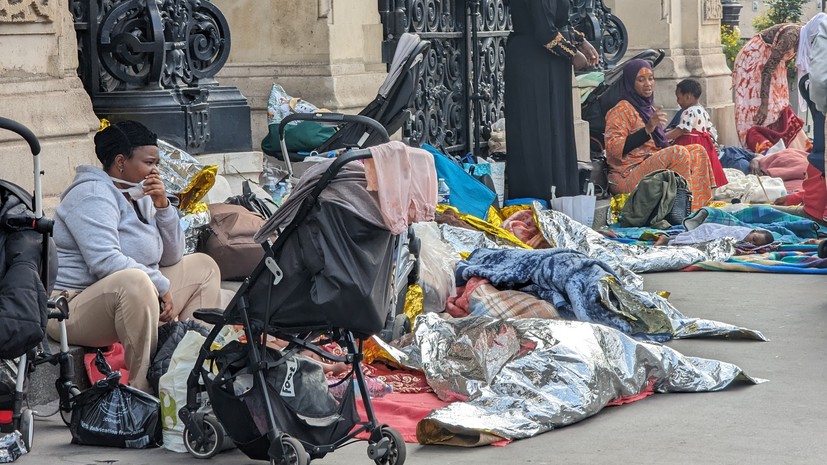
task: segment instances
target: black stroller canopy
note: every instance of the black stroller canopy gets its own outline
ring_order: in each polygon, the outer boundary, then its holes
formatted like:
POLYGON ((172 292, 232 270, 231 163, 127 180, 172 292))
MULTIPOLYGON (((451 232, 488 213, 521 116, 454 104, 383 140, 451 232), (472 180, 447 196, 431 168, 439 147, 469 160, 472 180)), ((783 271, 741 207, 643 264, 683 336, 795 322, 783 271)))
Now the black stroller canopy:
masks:
MULTIPOLYGON (((409 118, 409 110, 416 95, 416 89, 425 55, 430 48, 430 42, 422 40, 418 35, 406 33, 401 36, 387 76, 376 97, 358 114, 374 119, 385 127, 388 134, 396 133, 409 118)), ((330 138, 318 149, 319 153, 346 147, 369 147, 381 142, 381 136, 364 125, 356 123, 346 125, 330 138)))

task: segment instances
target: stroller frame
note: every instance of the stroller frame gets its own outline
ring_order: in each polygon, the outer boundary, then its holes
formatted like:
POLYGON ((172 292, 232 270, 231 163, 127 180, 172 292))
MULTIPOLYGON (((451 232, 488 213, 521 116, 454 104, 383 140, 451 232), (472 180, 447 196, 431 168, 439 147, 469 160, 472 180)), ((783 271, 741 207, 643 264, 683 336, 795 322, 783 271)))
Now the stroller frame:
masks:
MULTIPOLYGON (((203 344, 187 383, 187 403, 178 413, 185 425, 184 440, 188 447, 199 449, 199 458, 207 458, 218 452, 219 446, 207 442, 220 440, 214 420, 198 410, 200 406, 198 395, 204 393, 199 381, 209 386, 211 373, 203 367, 206 360, 214 360, 217 354, 209 349, 225 325, 240 318, 247 341, 245 349, 253 372, 254 386, 262 390, 268 430, 266 434, 269 442, 268 455, 272 464, 306 465, 312 458, 317 458, 355 441, 357 436, 365 432, 370 434, 367 456, 378 464, 403 465, 405 458, 405 442, 397 431, 377 421, 361 366, 363 358, 361 340, 357 341, 352 331, 341 328, 312 326, 292 327, 270 327, 269 308, 262 321, 250 321, 248 291, 253 281, 264 273, 270 273, 274 279, 272 288, 285 276, 274 259, 275 252, 281 249, 311 212, 324 188, 333 180, 341 168, 348 163, 371 158, 368 148, 346 152, 334 160, 300 207, 295 217, 281 232, 273 245, 263 244, 265 255, 251 275, 245 279, 225 312, 207 309, 197 311, 193 316, 214 326, 203 344), (366 419, 359 418, 351 430, 328 444, 312 444, 290 436, 284 431, 280 431, 274 411, 274 401, 267 387, 266 373, 270 368, 266 356, 266 338, 267 334, 287 341, 288 345, 283 351, 308 350, 327 360, 350 364, 350 372, 340 383, 351 383, 354 378, 364 403, 366 419), (321 349, 318 345, 330 342, 343 343, 348 353, 343 356, 335 356, 321 349)), ((304 119, 341 118, 342 115, 316 115, 286 117, 279 128, 283 140, 284 125, 291 119, 304 119)), ((383 127, 369 118, 350 116, 379 127, 387 141, 387 134, 383 127)), ((342 404, 350 399, 351 394, 345 394, 342 404)))
MULTIPOLYGON (((47 301, 47 318, 58 320, 60 336, 59 344, 61 349, 55 354, 50 353, 45 337, 39 348, 35 347, 19 357, 17 363, 17 375, 13 400, 11 428, 20 432, 27 450, 31 450, 33 443, 33 422, 34 412, 25 405, 28 385, 27 378, 37 367, 44 364, 59 365, 59 376, 55 382, 55 386, 59 399, 59 412, 64 423, 68 426, 70 422, 73 400, 80 392, 74 381, 74 372, 73 357, 69 351, 66 321, 69 317, 68 301, 63 297, 47 301)), ((4 225, 12 227, 16 230, 33 230, 42 234, 41 263, 41 283, 48 290, 49 272, 49 244, 54 224, 53 220, 43 216, 42 205, 42 174, 40 155, 41 146, 35 134, 22 124, 0 116, 0 129, 5 129, 20 135, 29 145, 33 158, 34 190, 33 196, 18 186, 6 181, 0 181, 0 185, 26 203, 31 199, 31 208, 35 216, 24 224, 4 225)))

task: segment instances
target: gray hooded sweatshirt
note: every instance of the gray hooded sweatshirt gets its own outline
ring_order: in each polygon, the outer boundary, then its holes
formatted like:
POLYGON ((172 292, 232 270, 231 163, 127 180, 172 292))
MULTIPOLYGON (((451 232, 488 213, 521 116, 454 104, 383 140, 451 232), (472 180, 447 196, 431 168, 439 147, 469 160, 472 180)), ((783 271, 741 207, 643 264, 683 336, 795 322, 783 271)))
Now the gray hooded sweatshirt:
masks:
POLYGON ((133 268, 140 269, 147 273, 161 296, 169 292, 169 280, 159 272, 159 266, 172 266, 182 259, 184 248, 184 237, 176 210, 172 205, 156 210, 149 195, 140 199, 136 202, 148 223, 142 222, 131 203, 118 189, 105 171, 97 167, 84 165, 78 167, 74 181, 62 194, 61 201, 56 210, 54 237, 58 254, 58 273, 54 289, 73 290, 82 290, 103 278, 121 270, 133 268))

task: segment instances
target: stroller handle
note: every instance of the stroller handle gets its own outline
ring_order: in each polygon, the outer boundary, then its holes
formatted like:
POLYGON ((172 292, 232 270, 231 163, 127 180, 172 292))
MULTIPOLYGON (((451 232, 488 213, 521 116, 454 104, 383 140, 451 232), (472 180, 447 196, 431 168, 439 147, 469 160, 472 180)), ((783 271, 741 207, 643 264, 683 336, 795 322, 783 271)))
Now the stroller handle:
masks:
POLYGON ((32 131, 25 126, 8 118, 0 117, 0 128, 9 130, 16 133, 24 138, 29 145, 33 156, 39 155, 41 149, 39 141, 32 131))
POLYGON ((344 123, 359 123, 369 127, 379 133, 385 142, 390 140, 387 130, 379 123, 375 120, 361 115, 348 115, 337 113, 293 113, 282 120, 279 125, 279 138, 283 141, 285 129, 287 124, 293 121, 310 121, 321 122, 344 123))

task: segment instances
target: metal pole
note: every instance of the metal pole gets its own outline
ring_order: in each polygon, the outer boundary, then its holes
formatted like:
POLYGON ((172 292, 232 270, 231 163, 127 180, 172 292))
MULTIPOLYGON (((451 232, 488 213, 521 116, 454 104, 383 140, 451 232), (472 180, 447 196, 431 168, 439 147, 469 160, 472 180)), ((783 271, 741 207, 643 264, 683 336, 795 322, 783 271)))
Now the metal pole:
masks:
POLYGON ((471 0, 471 13, 470 18, 472 22, 471 27, 471 45, 470 49, 472 56, 472 78, 473 92, 471 99, 473 106, 473 121, 474 127, 472 133, 474 139, 473 144, 473 155, 475 163, 480 155, 480 147, 481 127, 482 122, 480 101, 482 97, 479 90, 480 68, 480 54, 478 36, 478 21, 480 14, 480 0, 471 0))

